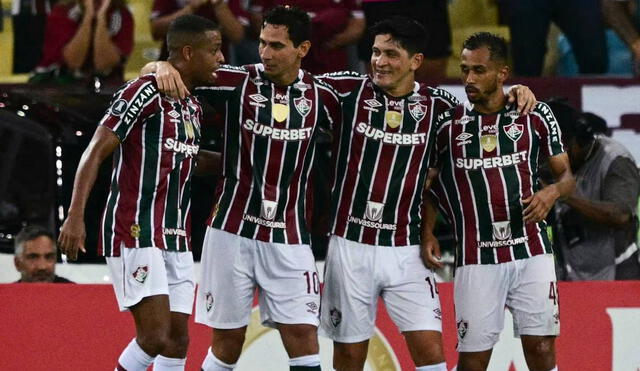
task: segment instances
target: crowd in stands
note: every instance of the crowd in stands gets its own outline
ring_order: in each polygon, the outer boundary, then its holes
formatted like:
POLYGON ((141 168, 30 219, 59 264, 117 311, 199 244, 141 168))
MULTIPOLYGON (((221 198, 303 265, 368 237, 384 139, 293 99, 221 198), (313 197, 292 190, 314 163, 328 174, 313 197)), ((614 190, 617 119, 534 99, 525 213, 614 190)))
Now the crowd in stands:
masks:
MULTIPOLYGON (((437 0, 154 0, 150 6, 150 29, 153 40, 162 42, 159 59, 166 59, 165 34, 170 21, 183 14, 197 14, 219 22, 223 35, 227 63, 238 65, 258 62, 257 41, 263 12, 276 5, 295 5, 311 14, 313 25, 312 48, 302 67, 316 74, 341 70, 367 71, 371 38, 365 31, 367 26, 392 15, 404 15, 420 21, 427 27, 425 61, 417 75, 418 80, 447 78, 447 62, 452 53, 452 41, 448 10, 451 1, 437 0)), ((551 23, 556 24, 562 32, 557 40, 551 40, 558 51, 556 73, 565 76, 604 74, 628 76, 637 75, 640 58, 640 8, 638 0, 499 0, 498 4, 499 24, 509 28, 515 76, 541 76, 549 43, 548 38, 551 23)), ((53 78, 63 82, 89 76, 98 76, 122 83, 125 64, 133 49, 135 29, 132 14, 125 0, 13 0, 14 54, 13 73, 33 72, 35 82, 53 78)))

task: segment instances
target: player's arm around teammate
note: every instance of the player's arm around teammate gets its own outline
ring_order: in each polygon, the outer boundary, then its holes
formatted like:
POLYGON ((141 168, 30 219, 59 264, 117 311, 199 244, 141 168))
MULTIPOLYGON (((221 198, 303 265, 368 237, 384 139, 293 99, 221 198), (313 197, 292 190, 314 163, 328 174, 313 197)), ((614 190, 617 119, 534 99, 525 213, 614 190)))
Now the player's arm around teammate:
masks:
MULTIPOLYGON (((159 94, 153 76, 144 76, 127 83, 115 94, 111 105, 83 155, 76 175, 69 216, 63 225, 59 238, 61 248, 72 260, 76 260, 78 250, 85 251, 84 208, 101 163, 114 151, 114 175, 103 219, 99 244, 100 253, 107 257, 120 309, 132 312, 136 327, 136 335, 119 357, 117 370, 145 371, 152 362, 155 370, 184 370, 188 341, 188 321, 194 298, 193 260, 190 249, 189 229, 190 179, 199 147, 202 109, 198 100, 192 97, 181 100, 166 99, 159 94)), ((181 73, 188 86, 208 83, 212 73, 223 60, 220 33, 215 23, 197 16, 183 16, 172 23, 168 36, 170 52, 169 60, 181 73)))

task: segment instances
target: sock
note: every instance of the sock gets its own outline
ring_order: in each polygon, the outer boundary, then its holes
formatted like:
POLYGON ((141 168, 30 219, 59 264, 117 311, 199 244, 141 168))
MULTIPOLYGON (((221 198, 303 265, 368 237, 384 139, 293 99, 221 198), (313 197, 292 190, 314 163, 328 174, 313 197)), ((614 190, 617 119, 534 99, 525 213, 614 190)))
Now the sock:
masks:
POLYGON ((446 362, 442 362, 442 363, 417 367, 416 366, 416 371, 447 371, 446 364, 446 362))
POLYGON ((120 356, 118 360, 118 366, 117 370, 134 371, 146 371, 149 365, 153 362, 155 357, 150 356, 143 351, 137 343, 136 339, 134 338, 123 351, 120 356))
POLYGON ((153 370, 156 371, 184 371, 186 362, 186 358, 170 358, 166 357, 159 355, 155 358, 153 370))
POLYGON ((201 367, 201 371, 226 371, 233 370, 237 364, 228 364, 216 358, 211 349, 209 348, 206 356, 203 362, 201 367))
POLYGON ((308 355, 289 359, 290 371, 320 371, 320 357, 318 353, 313 355, 308 355))

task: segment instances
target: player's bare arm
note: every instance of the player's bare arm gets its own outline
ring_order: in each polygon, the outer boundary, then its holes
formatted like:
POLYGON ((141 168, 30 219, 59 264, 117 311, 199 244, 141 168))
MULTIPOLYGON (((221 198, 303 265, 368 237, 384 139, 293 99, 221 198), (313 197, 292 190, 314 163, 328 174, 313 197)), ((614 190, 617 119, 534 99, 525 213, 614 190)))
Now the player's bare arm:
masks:
POLYGON ((181 78, 180 74, 170 63, 162 61, 156 62, 148 62, 141 70, 141 75, 155 73, 158 90, 164 94, 177 99, 184 99, 191 94, 181 78))
POLYGON ((438 175, 438 169, 430 168, 428 173, 423 196, 423 210, 421 236, 421 257, 425 266, 431 269, 438 269, 443 268, 443 264, 441 262, 441 256, 439 242, 433 233, 437 214, 437 210, 436 205, 429 191, 431 185, 435 180, 438 175))
POLYGON ((195 169, 194 175, 199 176, 215 175, 217 176, 222 175, 223 164, 222 161, 222 154, 218 152, 203 150, 199 150, 197 158, 197 163, 195 169))
POLYGON ((62 253, 65 253, 70 260, 77 260, 78 250, 86 253, 85 246, 85 240, 86 234, 84 220, 84 214, 86 203, 98 173, 99 168, 102 163, 115 149, 120 143, 116 135, 109 129, 103 126, 98 126, 87 148, 82 155, 75 177, 73 192, 67 218, 60 231, 58 243, 62 253))
POLYGON ((537 100, 533 92, 526 86, 518 84, 513 86, 507 91, 507 95, 509 103, 517 102, 517 110, 520 114, 525 115, 529 114, 533 109, 537 102, 537 100))
POLYGON ((542 221, 547 215, 549 211, 557 199, 561 198, 565 198, 572 194, 575 187, 575 180, 570 167, 567 153, 563 153, 549 158, 550 167, 554 175, 556 182, 543 188, 523 201, 526 206, 523 213, 525 223, 536 223, 542 221))

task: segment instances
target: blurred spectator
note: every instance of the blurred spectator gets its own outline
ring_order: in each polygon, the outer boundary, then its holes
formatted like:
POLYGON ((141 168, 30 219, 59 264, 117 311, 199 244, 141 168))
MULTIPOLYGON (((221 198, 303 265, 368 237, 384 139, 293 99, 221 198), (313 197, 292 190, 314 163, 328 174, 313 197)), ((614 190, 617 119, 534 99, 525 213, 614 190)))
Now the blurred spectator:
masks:
POLYGON ((640 76, 640 1, 636 0, 603 0, 603 9, 605 17, 608 23, 627 46, 630 51, 632 59, 632 71, 636 76, 640 76))
POLYGON ((118 85, 123 82, 125 61, 133 49, 133 36, 134 28, 133 17, 123 0, 62 0, 53 9, 48 18, 42 59, 36 68, 35 74, 30 81, 35 82, 54 80, 60 82, 67 82, 99 76, 108 85, 118 85))
MULTIPOLYGON (((426 40, 425 48, 422 52, 425 57, 420 69, 416 71, 416 80, 420 81, 436 78, 446 78, 447 63, 451 52, 451 30, 449 22, 447 0, 362 0, 362 6, 367 24, 371 26, 380 21, 396 15, 409 17, 421 23, 425 28, 427 32, 425 36, 426 40)), ((372 35, 368 34, 359 41, 358 52, 360 58, 366 66, 370 66, 371 48, 373 41, 372 35)))
POLYGON ((592 119, 597 116, 590 114, 579 114, 572 108, 564 103, 550 102, 549 105, 555 114, 561 129, 566 147, 576 179, 576 189, 574 194, 557 204, 558 229, 554 238, 555 246, 559 248, 563 263, 558 276, 567 280, 593 280, 640 279, 640 265, 636 237, 638 226, 638 219, 636 207, 640 190, 640 176, 633 157, 621 143, 602 135, 594 135, 592 119))
POLYGON ((15 283, 49 282, 52 283, 72 283, 72 281, 62 277, 55 275, 55 267, 57 255, 56 246, 52 234, 45 228, 38 226, 27 226, 21 230, 15 238, 14 247, 15 249, 14 262, 16 269, 21 273, 21 279, 15 283))
POLYGON ((12 17, 13 35, 13 73, 29 73, 35 68, 41 57, 47 17, 56 1, 57 0, 13 0, 11 13, 12 17))
POLYGON ((223 37, 223 50, 225 55, 228 48, 228 42, 234 43, 239 42, 244 38, 245 28, 249 24, 248 19, 248 14, 242 11, 240 4, 240 0, 154 0, 151 15, 151 31, 154 40, 162 40, 163 44, 159 60, 166 60, 168 54, 165 37, 170 23, 179 16, 189 14, 194 14, 214 21, 219 24, 223 37))
POLYGON ((313 74, 319 74, 349 69, 348 54, 345 47, 358 41, 364 32, 366 26, 363 12, 357 0, 255 0, 251 8, 252 16, 258 20, 255 24, 261 26, 261 15, 267 10, 278 5, 288 5, 295 6, 305 11, 310 15, 312 23, 311 49, 302 62, 302 68, 313 74))
POLYGON ((522 76, 540 76, 542 72, 550 23, 553 21, 563 32, 571 44, 574 51, 580 74, 601 74, 607 72, 607 46, 605 40, 605 30, 603 17, 599 0, 502 0, 501 7, 510 29, 514 71, 515 75, 522 76))

